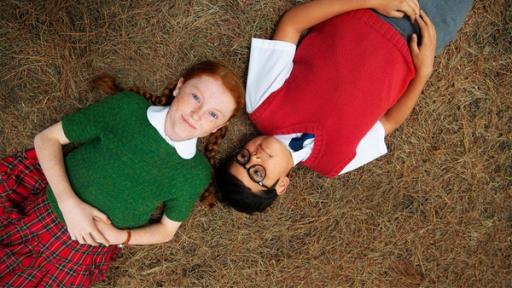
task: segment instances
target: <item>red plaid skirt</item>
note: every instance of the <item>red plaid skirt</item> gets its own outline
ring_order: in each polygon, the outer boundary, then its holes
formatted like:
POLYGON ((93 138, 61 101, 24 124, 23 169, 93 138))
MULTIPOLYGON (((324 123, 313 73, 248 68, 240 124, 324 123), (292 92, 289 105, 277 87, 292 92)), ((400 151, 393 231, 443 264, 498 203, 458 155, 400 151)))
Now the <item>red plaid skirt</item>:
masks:
POLYGON ((86 287, 103 279, 109 264, 115 257, 120 250, 115 246, 95 246, 80 244, 76 241, 71 240, 64 223, 58 219, 48 202, 46 192, 47 181, 39 166, 35 151, 31 150, 17 156, 4 158, 0 162, 0 287, 86 287))

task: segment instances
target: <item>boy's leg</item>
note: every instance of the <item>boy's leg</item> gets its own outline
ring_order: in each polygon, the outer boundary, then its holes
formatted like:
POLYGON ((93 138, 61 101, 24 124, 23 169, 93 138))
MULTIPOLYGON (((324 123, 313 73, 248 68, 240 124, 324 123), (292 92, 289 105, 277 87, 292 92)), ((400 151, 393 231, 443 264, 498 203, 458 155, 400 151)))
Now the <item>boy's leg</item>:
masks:
MULTIPOLYGON (((472 0, 419 0, 421 9, 423 9, 434 24, 436 28, 437 39, 436 48, 436 54, 439 54, 444 47, 453 39, 455 38, 457 32, 461 26, 474 1, 472 0)), ((415 33, 420 36, 418 25, 411 23, 409 17, 397 18, 390 18, 377 13, 382 18, 394 27, 409 41, 412 34, 415 33)))

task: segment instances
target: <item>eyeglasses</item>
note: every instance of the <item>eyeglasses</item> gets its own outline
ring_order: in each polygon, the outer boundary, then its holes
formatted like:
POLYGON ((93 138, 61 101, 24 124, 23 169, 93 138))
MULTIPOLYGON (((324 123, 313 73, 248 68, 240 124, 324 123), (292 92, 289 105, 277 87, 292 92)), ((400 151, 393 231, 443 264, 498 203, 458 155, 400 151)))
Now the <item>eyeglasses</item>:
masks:
POLYGON ((259 164, 255 164, 248 167, 245 165, 250 162, 251 156, 250 152, 247 149, 243 148, 236 153, 235 159, 236 163, 243 167, 246 171, 250 179, 257 184, 267 189, 272 189, 277 185, 277 181, 270 187, 263 184, 266 174, 266 170, 263 166, 259 164))

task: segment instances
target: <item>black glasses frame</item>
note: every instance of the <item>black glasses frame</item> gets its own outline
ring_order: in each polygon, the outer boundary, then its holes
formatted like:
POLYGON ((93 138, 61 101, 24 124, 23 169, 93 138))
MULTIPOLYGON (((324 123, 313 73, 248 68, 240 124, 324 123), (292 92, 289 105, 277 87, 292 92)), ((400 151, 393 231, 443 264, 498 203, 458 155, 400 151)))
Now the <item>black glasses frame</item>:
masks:
POLYGON ((235 162, 245 169, 250 179, 255 183, 265 188, 266 189, 272 189, 276 186, 278 181, 277 181, 270 187, 267 186, 262 183, 265 179, 266 175, 266 171, 265 167, 259 164, 255 164, 248 167, 245 165, 250 162, 251 156, 251 154, 247 149, 243 148, 237 151, 235 155, 235 162), (261 168, 264 173, 263 178, 259 181, 253 177, 253 173, 252 175, 251 170, 253 170, 256 168, 261 168), (247 153, 248 157, 246 161, 240 161, 238 157, 244 150, 247 153))

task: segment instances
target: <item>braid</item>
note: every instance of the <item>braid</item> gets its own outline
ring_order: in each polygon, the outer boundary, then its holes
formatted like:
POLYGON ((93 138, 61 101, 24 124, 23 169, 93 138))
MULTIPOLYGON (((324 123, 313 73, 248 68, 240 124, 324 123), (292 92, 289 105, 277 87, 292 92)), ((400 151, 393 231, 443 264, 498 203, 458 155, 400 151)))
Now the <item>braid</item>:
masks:
MULTIPOLYGON (((216 132, 210 134, 207 139, 204 149, 204 152, 209 162, 212 167, 216 167, 216 159, 219 149, 221 143, 225 136, 227 132, 227 126, 220 127, 216 132)), ((214 206, 217 200, 215 196, 215 185, 214 180, 212 180, 209 185, 201 195, 201 201, 206 205, 211 208, 214 206)), ((215 175, 211 178, 215 180, 215 175)), ((213 172, 215 174, 215 168, 213 172)))
MULTIPOLYGON (((167 85, 163 90, 161 95, 157 96, 149 92, 145 89, 137 86, 129 88, 128 91, 136 93, 142 96, 149 102, 153 105, 157 105, 161 106, 168 105, 173 101, 172 92, 176 86, 173 81, 168 81, 167 85)), ((115 78, 106 74, 105 76, 99 76, 93 79, 92 83, 94 87, 98 89, 105 94, 112 95, 120 92, 125 91, 117 82, 115 78)))
POLYGON ((103 75, 105 76, 99 76, 93 79, 92 83, 93 87, 99 90, 105 94, 110 95, 123 91, 123 87, 122 89, 117 83, 115 78, 111 76, 107 75, 103 75))
POLYGON ((170 105, 173 99, 171 91, 173 91, 175 86, 174 82, 170 81, 169 80, 165 88, 163 89, 162 94, 158 96, 153 94, 149 92, 145 89, 137 86, 129 88, 128 90, 132 92, 134 92, 142 96, 149 102, 153 105, 163 106, 166 105, 170 105))

